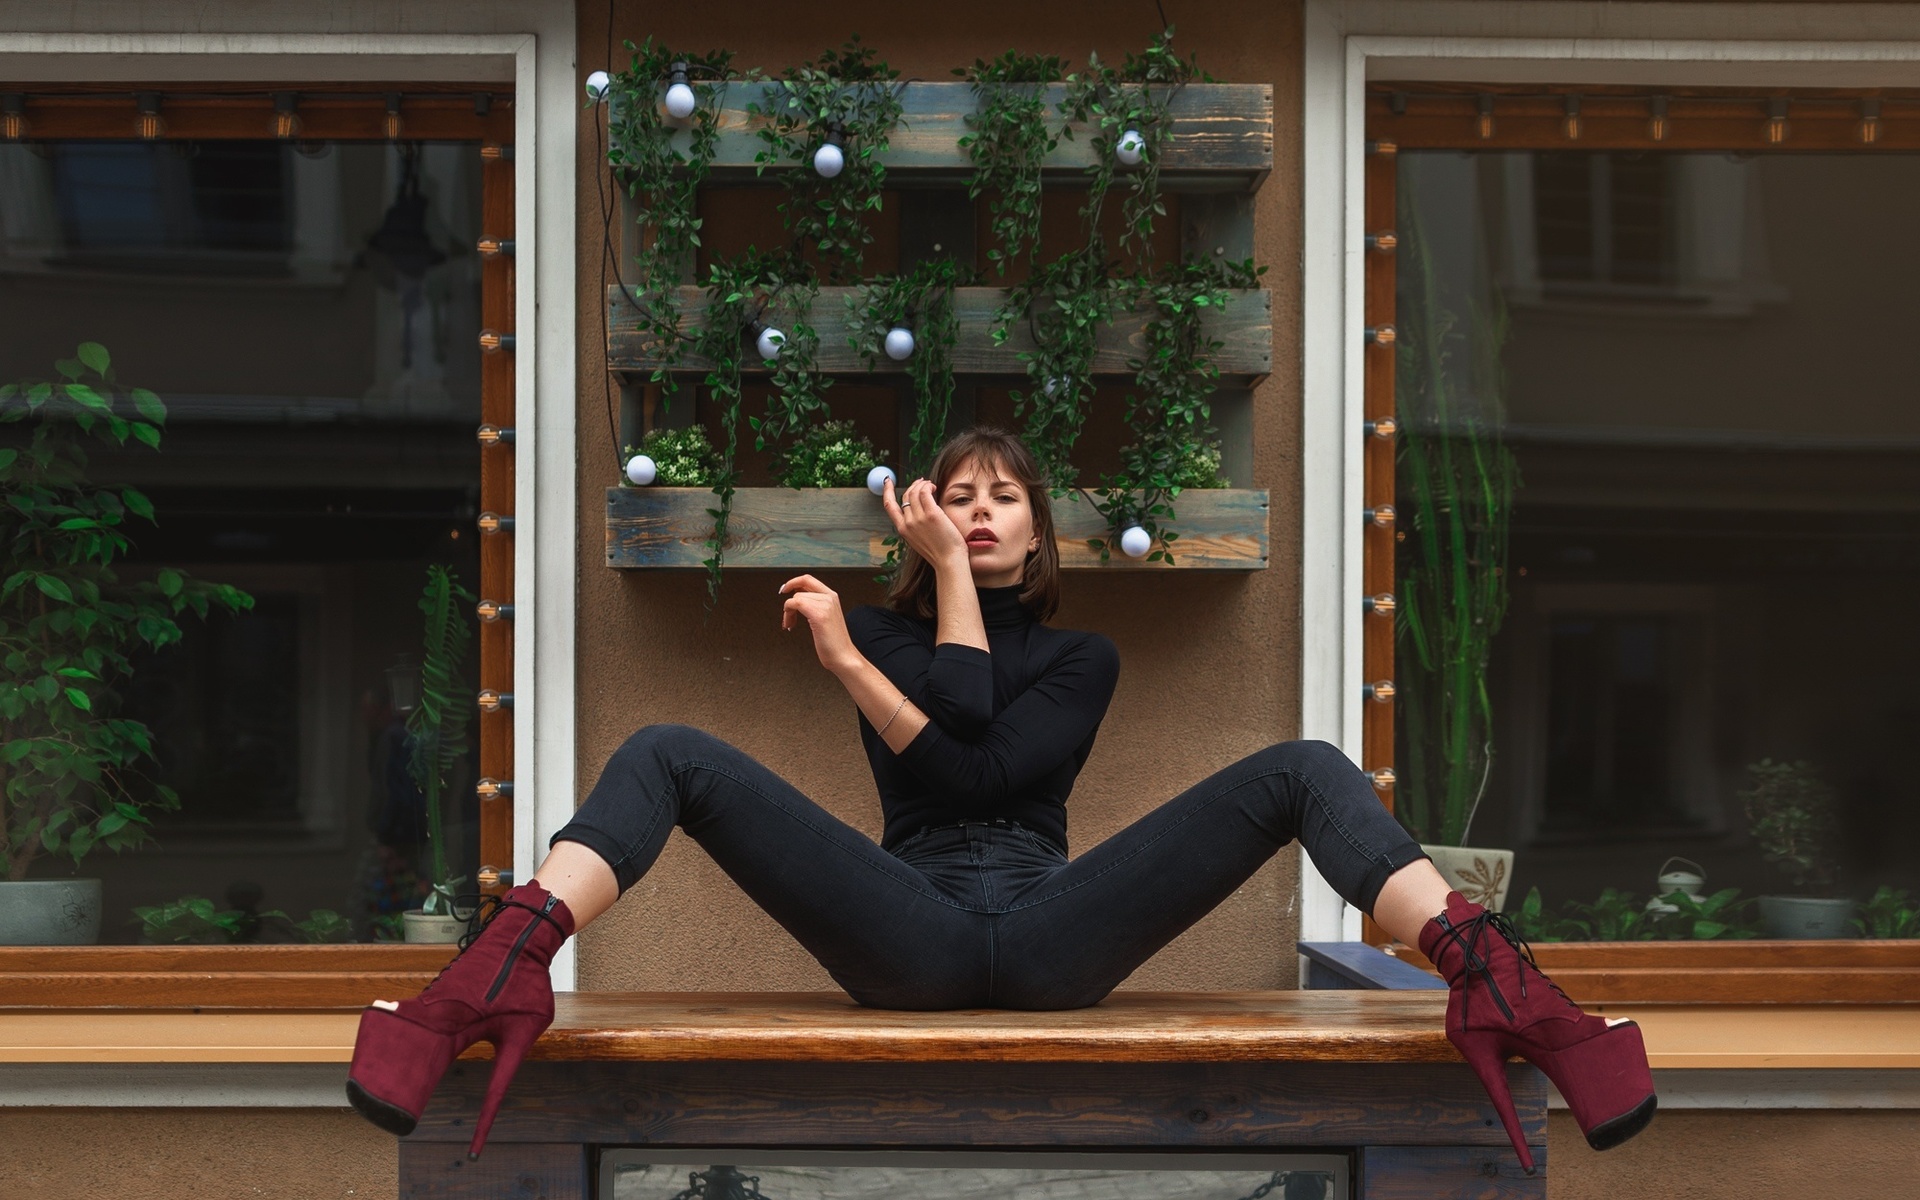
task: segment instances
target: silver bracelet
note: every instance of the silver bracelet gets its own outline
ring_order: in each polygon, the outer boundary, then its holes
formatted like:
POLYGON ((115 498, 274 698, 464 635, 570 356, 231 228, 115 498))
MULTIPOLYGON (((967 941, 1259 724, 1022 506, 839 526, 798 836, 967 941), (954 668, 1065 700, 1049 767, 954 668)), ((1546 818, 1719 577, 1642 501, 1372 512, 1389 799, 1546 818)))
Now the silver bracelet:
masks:
POLYGON ((883 735, 886 728, 890 726, 907 701, 907 697, 903 694, 900 701, 893 713, 887 722, 876 732, 883 735))

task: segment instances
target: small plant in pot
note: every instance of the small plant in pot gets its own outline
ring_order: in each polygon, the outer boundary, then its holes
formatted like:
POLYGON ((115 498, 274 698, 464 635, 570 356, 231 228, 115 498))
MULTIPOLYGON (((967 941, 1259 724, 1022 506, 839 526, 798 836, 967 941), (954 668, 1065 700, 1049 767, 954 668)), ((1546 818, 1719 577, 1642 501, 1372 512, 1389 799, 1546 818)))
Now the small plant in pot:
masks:
POLYGON ((466 686, 462 669, 472 635, 462 608, 476 600, 445 565, 430 564, 419 605, 426 619, 418 701, 406 717, 410 755, 408 768, 423 797, 427 818, 431 887, 420 911, 404 913, 407 942, 445 942, 457 940, 472 912, 456 903, 456 890, 467 878, 452 875, 447 854, 443 802, 453 790, 468 748, 466 730, 471 718, 472 690, 466 686))
POLYGON ((1795 895, 1761 895, 1757 901, 1769 937, 1823 940, 1850 936, 1854 901, 1831 894, 1838 873, 1837 795, 1812 764, 1804 761, 1782 762, 1764 759, 1747 767, 1748 784, 1741 792, 1752 836, 1768 861, 1778 865, 1794 886, 1795 895))
POLYGON ((154 522, 154 505, 135 487, 104 487, 90 480, 84 443, 93 440, 118 449, 133 441, 157 450, 167 410, 152 392, 118 386, 105 347, 85 342, 73 358, 56 363, 57 381, 0 385, 0 574, 0 846, 7 870, 0 884, 0 945, 90 944, 98 940, 102 916, 99 879, 28 880, 29 869, 41 856, 79 863, 101 847, 118 852, 150 840, 151 813, 178 809, 178 796, 165 785, 144 785, 143 767, 156 758, 150 729, 117 715, 136 652, 179 642, 183 613, 205 618, 214 606, 233 612, 252 607, 252 598, 235 587, 188 579, 182 571, 161 568, 150 580, 121 580, 113 565, 132 545, 128 532, 137 521, 154 522))

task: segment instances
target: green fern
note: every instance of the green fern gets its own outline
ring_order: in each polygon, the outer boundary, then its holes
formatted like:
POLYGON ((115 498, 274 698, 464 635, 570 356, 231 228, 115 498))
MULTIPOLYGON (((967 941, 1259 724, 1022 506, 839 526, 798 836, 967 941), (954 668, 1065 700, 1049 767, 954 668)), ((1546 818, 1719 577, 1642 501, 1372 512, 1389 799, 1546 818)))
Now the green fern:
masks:
POLYGON ((425 797, 432 861, 432 890, 423 907, 428 914, 450 910, 454 888, 466 878, 450 878, 446 861, 441 802, 451 771, 468 749, 466 733, 471 717, 472 694, 463 676, 463 665, 473 634, 459 602, 473 603, 476 598, 461 585, 448 567, 431 563, 418 607, 425 615, 420 700, 405 722, 413 744, 408 770, 425 797))

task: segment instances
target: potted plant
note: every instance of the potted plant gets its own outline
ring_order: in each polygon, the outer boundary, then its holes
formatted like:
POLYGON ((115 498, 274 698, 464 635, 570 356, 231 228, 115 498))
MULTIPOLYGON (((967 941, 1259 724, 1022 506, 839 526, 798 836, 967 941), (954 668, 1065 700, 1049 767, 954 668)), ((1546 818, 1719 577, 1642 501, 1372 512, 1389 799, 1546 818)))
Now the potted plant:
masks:
POLYGON ((1516 462, 1501 438, 1504 345, 1508 323, 1498 295, 1469 300, 1465 319, 1444 305, 1418 223, 1409 219, 1400 259, 1407 271, 1396 361, 1396 405, 1402 419, 1397 451, 1398 499, 1396 674, 1397 729, 1395 811, 1444 876, 1465 896, 1496 912, 1503 908, 1512 872, 1511 849, 1466 846, 1474 815, 1486 793, 1493 759, 1491 698, 1486 681, 1493 642, 1505 615, 1509 592, 1506 573, 1509 520, 1518 479, 1516 462))
POLYGON ((230 586, 191 580, 181 571, 162 568, 152 580, 122 581, 112 564, 130 545, 127 529, 134 520, 154 521, 153 504, 135 487, 102 487, 89 480, 83 442, 91 439, 121 448, 131 440, 157 450, 166 409, 152 391, 117 388, 105 348, 85 342, 74 358, 56 363, 58 381, 0 386, 0 429, 32 428, 0 449, 0 599, 0 848, 5 852, 6 878, 0 885, 0 945, 89 944, 98 940, 101 918, 99 879, 28 880, 29 868, 42 856, 70 859, 75 867, 99 847, 119 851, 150 840, 151 812, 177 810, 178 795, 164 784, 136 790, 141 764, 155 758, 151 733, 142 723, 116 717, 133 654, 142 647, 158 649, 181 639, 178 617, 189 608, 203 619, 215 605, 231 612, 253 607, 250 595, 230 586))
POLYGON ((871 440, 859 434, 851 420, 830 420, 808 428, 786 449, 775 456, 774 473, 780 485, 793 489, 865 487, 871 468, 885 463, 886 452, 875 448, 871 440))
POLYGON ((466 730, 471 718, 472 693, 461 672, 472 635, 461 605, 474 603, 475 597, 458 583, 448 566, 431 564, 419 603, 425 622, 418 702, 407 715, 409 771, 423 798, 428 826, 428 845, 431 858, 430 887, 421 909, 404 913, 407 942, 447 942, 459 939, 468 915, 456 911, 455 891, 467 877, 452 875, 446 852, 443 800, 454 787, 455 775, 468 749, 466 730))
POLYGON ((1744 803, 1752 836, 1768 861, 1776 863, 1792 882, 1797 894, 1759 896, 1759 908, 1769 936, 1780 938, 1825 939, 1846 937, 1852 930, 1853 900, 1830 895, 1837 872, 1837 795, 1812 764, 1804 761, 1780 762, 1765 758, 1747 767, 1748 784, 1739 794, 1744 803))

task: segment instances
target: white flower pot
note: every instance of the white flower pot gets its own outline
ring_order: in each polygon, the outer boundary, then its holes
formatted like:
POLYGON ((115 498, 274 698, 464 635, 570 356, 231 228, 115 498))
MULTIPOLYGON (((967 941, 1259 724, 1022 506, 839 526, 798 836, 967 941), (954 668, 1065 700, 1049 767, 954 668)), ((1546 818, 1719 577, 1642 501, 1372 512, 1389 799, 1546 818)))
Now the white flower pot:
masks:
POLYGON ((1786 939, 1836 939, 1853 937, 1856 933, 1851 922, 1855 907, 1854 901, 1846 898, 1813 898, 1790 896, 1763 895, 1758 898, 1758 908, 1768 937, 1786 939))
POLYGON ((456 942, 465 932, 467 923, 463 919, 449 915, 429 915, 416 910, 402 912, 404 928, 404 942, 411 944, 435 944, 456 942))
POLYGON ((1498 849, 1421 844, 1421 849, 1425 851, 1452 887, 1468 899, 1494 912, 1503 911, 1511 880, 1514 852, 1509 849, 1498 849))
POLYGON ((58 945, 95 945, 99 940, 102 915, 102 884, 99 878, 55 880, 0 881, 0 945, 31 946, 58 945))

